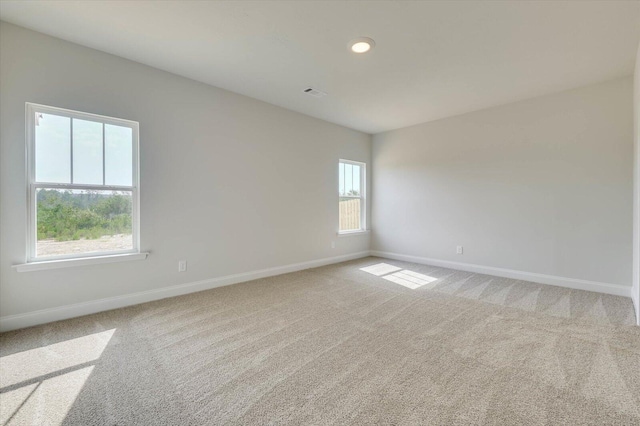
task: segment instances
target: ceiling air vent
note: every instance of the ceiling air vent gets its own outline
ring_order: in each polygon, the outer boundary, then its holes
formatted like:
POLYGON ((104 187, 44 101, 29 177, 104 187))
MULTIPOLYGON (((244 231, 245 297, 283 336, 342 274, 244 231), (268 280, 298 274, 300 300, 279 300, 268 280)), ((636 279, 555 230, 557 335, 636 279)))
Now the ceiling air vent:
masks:
POLYGON ((303 92, 309 95, 317 98, 321 98, 327 95, 328 94, 317 89, 310 87, 307 88, 303 90, 303 92))

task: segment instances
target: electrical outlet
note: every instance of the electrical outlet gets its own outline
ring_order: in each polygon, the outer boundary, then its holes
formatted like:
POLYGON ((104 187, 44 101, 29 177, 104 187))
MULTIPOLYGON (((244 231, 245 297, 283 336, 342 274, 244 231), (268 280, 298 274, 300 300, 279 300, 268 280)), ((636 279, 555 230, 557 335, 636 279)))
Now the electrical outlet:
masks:
POLYGON ((456 253, 460 255, 463 254, 463 246, 457 246, 456 251, 456 253))
POLYGON ((181 272, 185 272, 187 269, 187 261, 185 260, 181 260, 177 263, 179 263, 178 267, 178 271, 181 272))
POLYGON ((331 244, 331 248, 334 249, 335 249, 335 241, 332 241, 331 244))

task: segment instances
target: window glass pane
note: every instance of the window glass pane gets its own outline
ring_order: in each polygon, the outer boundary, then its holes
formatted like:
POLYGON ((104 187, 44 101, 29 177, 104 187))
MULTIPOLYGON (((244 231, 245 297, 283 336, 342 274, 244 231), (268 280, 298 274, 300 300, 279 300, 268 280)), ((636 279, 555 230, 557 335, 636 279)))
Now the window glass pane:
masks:
POLYGON ((360 170, 361 166, 357 165, 353 165, 353 194, 351 195, 357 195, 357 196, 361 195, 360 178, 360 170))
POLYGON ((339 231, 361 230, 361 225, 360 221, 361 215, 361 199, 357 198, 340 198, 339 205, 339 231))
POLYGON ((70 118, 50 114, 36 113, 35 126, 35 176, 37 182, 64 183, 70 183, 71 166, 70 155, 70 118))
POLYGON ((36 200, 37 204, 37 237, 36 252, 38 257, 129 250, 133 248, 132 229, 132 191, 96 191, 53 189, 42 188, 37 190, 36 200))
POLYGON ((346 164, 345 162, 345 191, 344 195, 351 195, 353 188, 353 166, 350 164, 346 164))
POLYGON ((103 170, 102 123, 77 119, 73 119, 73 183, 80 184, 103 184, 103 170))
POLYGON ((344 178, 344 163, 339 163, 339 195, 344 195, 344 187, 345 183, 344 178))
POLYGON ((77 254, 129 250, 133 248, 132 227, 132 191, 93 191, 39 188, 36 195, 37 211, 37 239, 36 250, 37 256, 58 256, 79 253, 77 254))
POLYGON ((133 148, 133 132, 131 128, 127 127, 105 124, 105 184, 110 185, 133 186, 132 178, 133 172, 132 168, 133 148))

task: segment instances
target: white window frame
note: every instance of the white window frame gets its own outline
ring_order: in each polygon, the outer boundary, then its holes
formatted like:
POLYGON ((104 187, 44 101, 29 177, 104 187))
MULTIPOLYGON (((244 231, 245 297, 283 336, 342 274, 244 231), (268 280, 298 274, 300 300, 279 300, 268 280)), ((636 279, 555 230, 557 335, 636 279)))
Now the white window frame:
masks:
MULTIPOLYGON (((360 199, 360 229, 348 230, 341 231, 339 228, 339 208, 338 211, 338 235, 344 235, 366 233, 367 229, 366 216, 367 218, 366 193, 366 163, 351 160, 339 159, 339 167, 343 164, 360 165, 360 181, 361 185, 360 196, 344 196, 340 195, 340 189, 338 192, 338 205, 340 198, 347 198, 360 199)), ((339 169, 338 171, 338 177, 339 175, 339 169)))
MULTIPOLYGON (((134 121, 126 120, 32 103, 26 103, 26 140, 27 162, 27 201, 28 217, 26 262, 31 263, 46 262, 63 260, 108 257, 112 259, 124 254, 140 254, 140 211, 139 194, 140 190, 139 177, 139 123, 134 121), (43 188, 50 188, 80 190, 99 190, 130 191, 132 195, 132 235, 133 245, 132 249, 101 252, 78 253, 55 256, 36 256, 37 232, 37 204, 36 200, 37 190, 43 188), (103 185, 95 184, 66 184, 42 182, 37 182, 35 174, 36 169, 35 158, 35 121, 36 113, 51 114, 76 119, 98 122, 103 123, 103 185), (104 176, 105 157, 104 152, 104 124, 127 127, 132 129, 132 186, 105 185, 104 176)), ((71 130, 70 139, 71 160, 73 158, 73 133, 71 130)), ((71 174, 73 170, 73 160, 70 164, 71 174)))

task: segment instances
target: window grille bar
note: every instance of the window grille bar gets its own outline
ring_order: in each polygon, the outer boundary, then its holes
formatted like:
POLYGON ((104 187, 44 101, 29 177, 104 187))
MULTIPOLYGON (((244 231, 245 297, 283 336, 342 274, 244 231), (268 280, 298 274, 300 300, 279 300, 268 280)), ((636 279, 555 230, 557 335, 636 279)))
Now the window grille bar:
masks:
POLYGON ((73 147, 74 143, 73 130, 73 120, 74 119, 70 118, 70 183, 72 184, 74 183, 73 166, 73 147))
POLYGON ((106 185, 106 149, 105 144, 106 146, 105 133, 105 124, 103 121, 102 126, 102 180, 103 185, 106 185))

